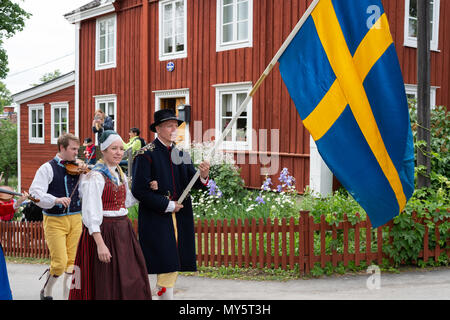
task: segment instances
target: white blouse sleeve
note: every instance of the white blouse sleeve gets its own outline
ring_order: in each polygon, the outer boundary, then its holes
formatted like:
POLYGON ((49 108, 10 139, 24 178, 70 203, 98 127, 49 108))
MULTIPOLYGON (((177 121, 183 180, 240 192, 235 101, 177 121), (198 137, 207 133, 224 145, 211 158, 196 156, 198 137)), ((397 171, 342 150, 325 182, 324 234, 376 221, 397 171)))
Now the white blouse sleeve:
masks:
POLYGON ((128 177, 124 176, 124 183, 126 187, 126 196, 125 207, 128 208, 129 208, 138 203, 140 202, 132 195, 132 194, 128 184, 127 178, 128 177))
POLYGON ((80 195, 82 199, 82 218, 84 225, 88 228, 90 236, 95 232, 100 232, 100 226, 103 220, 103 214, 102 195, 105 183, 104 179, 101 173, 94 171, 90 171, 82 180, 80 184, 80 195))
POLYGON ((44 163, 37 171, 31 185, 29 189, 29 194, 34 197, 41 200, 35 204, 44 209, 49 209, 54 207, 55 203, 56 197, 48 193, 47 194, 49 184, 53 181, 53 171, 51 165, 48 163, 44 163))

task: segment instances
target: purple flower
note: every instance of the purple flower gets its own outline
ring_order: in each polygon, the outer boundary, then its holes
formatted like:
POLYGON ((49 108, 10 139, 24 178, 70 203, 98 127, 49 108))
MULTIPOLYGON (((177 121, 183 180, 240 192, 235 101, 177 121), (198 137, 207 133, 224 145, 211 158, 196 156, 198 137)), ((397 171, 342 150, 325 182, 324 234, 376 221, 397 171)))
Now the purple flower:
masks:
POLYGON ((254 200, 258 203, 261 204, 265 204, 265 203, 264 199, 260 196, 259 196, 254 200))
POLYGON ((269 186, 273 184, 271 180, 271 178, 267 177, 263 184, 261 188, 265 191, 270 191, 270 187, 269 186))
POLYGON ((209 190, 209 195, 215 196, 222 197, 222 193, 217 186, 214 180, 210 179, 207 186, 208 186, 209 190))
POLYGON ((278 185, 277 187, 277 191, 280 192, 282 192, 282 185, 278 185))

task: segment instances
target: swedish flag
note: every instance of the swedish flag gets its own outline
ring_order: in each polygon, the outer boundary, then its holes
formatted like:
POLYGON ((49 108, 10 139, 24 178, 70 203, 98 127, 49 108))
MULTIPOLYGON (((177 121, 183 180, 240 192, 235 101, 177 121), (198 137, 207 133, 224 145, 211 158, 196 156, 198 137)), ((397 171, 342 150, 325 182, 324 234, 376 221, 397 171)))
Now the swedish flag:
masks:
POLYGON ((414 150, 408 108, 402 75, 385 12, 379 0, 320 0, 279 60, 280 72, 305 126, 315 141, 322 157, 330 169, 343 185, 368 214, 374 228, 384 224, 399 214, 414 191, 414 150))

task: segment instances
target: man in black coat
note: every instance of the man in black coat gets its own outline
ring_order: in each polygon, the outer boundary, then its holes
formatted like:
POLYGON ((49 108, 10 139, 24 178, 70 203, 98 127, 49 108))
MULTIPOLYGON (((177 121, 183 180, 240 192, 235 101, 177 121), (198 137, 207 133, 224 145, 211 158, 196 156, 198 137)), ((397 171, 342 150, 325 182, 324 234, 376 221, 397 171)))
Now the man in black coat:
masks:
MULTIPOLYGON (((174 286, 177 278, 178 271, 196 271, 195 232, 192 205, 190 195, 180 205, 177 201, 194 175, 196 171, 188 154, 176 148, 174 142, 177 136, 177 128, 184 121, 178 120, 172 110, 165 109, 155 112, 155 121, 149 128, 158 135, 155 140, 141 149, 136 155, 133 165, 132 194, 140 201, 138 215, 138 227, 139 239, 146 261, 148 274, 157 274, 158 295, 160 299, 172 299, 174 286)), ((208 182, 209 168, 209 162, 203 162, 199 165, 200 177, 196 182, 193 188, 205 188, 208 182)))

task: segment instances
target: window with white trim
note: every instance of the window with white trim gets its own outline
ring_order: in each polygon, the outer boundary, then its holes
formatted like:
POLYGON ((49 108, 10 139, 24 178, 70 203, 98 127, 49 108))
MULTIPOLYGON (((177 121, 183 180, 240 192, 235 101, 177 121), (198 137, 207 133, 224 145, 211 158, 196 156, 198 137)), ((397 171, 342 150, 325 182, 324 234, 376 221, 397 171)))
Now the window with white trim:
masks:
POLYGON ((117 130, 117 124, 115 120, 117 119, 117 96, 113 94, 109 95, 95 96, 95 110, 99 109, 101 110, 108 116, 113 120, 114 126, 114 130, 117 130))
POLYGON ((253 20, 253 0, 217 0, 217 8, 216 19, 217 23, 216 32, 216 51, 220 51, 240 48, 252 46, 253 20))
POLYGON ((116 67, 116 40, 117 36, 116 19, 116 15, 103 18, 97 19, 96 24, 96 70, 98 70, 116 67))
POLYGON ((39 104, 37 105, 29 105, 29 143, 44 143, 44 104, 39 104))
POLYGON ((159 56, 160 60, 166 60, 170 59, 183 58, 187 57, 187 9, 186 0, 167 0, 165 1, 160 1, 159 6, 159 56))
MULTIPOLYGON (((215 85, 216 91, 216 122, 215 126, 216 130, 216 140, 218 138, 231 120, 249 93, 252 87, 251 83, 239 83, 233 84, 215 85)), ((222 144, 222 149, 241 150, 252 150, 252 103, 251 99, 246 108, 239 117, 228 134, 225 138, 222 144)))
MULTIPOLYGON (((417 48, 417 0, 405 0, 405 7, 404 40, 404 45, 407 46, 417 48)), ((436 51, 438 50, 439 26, 440 0, 430 0, 430 19, 431 17, 430 26, 430 49, 436 51)))
POLYGON ((59 136, 65 133, 69 132, 69 106, 68 102, 62 102, 58 103, 50 103, 51 107, 51 143, 56 144, 59 136))
MULTIPOLYGON (((405 84, 405 90, 408 101, 409 103, 412 99, 413 100, 417 103, 418 89, 417 85, 413 84, 405 84)), ((436 91, 438 87, 432 86, 430 89, 430 105, 431 109, 434 109, 436 105, 436 91)))

